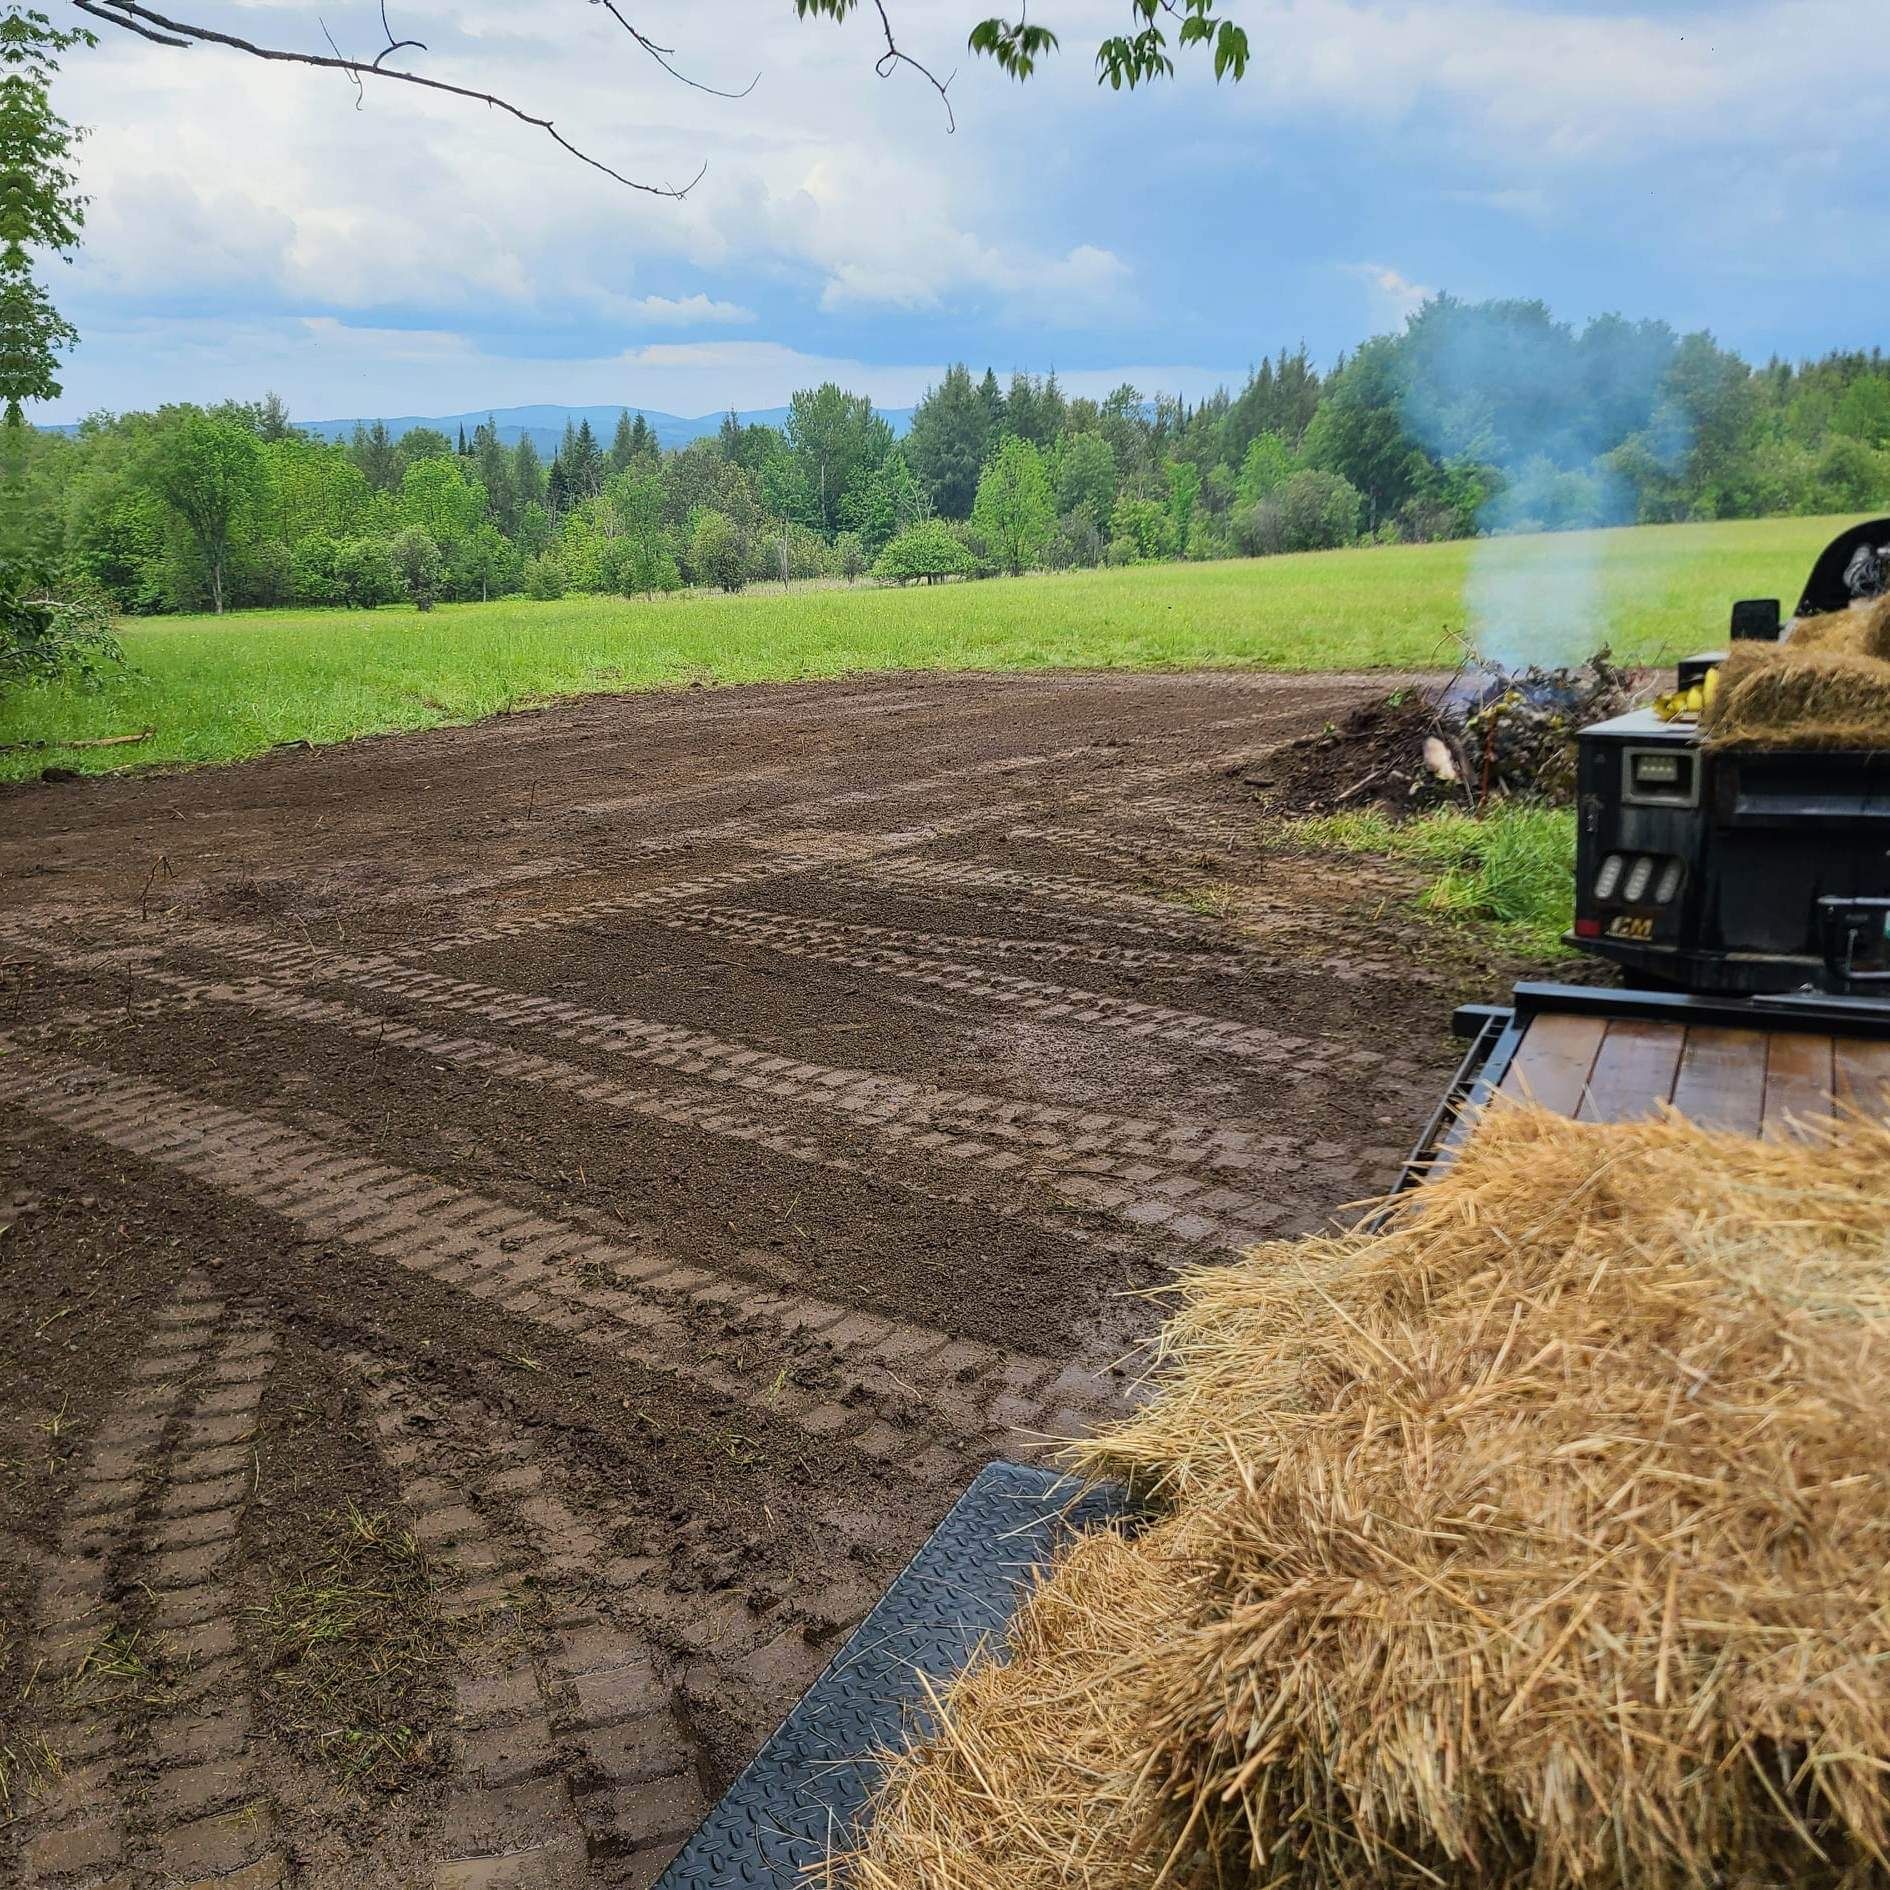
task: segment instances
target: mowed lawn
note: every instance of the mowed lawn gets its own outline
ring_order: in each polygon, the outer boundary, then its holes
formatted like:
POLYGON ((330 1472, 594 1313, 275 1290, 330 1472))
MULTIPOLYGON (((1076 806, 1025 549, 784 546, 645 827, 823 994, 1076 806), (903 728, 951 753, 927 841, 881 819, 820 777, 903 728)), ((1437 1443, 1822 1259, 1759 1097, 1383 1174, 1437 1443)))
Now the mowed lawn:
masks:
POLYGON ((1849 520, 1790 519, 1357 550, 1188 566, 1161 565, 899 590, 860 586, 630 600, 594 597, 371 611, 291 610, 129 621, 122 629, 130 670, 99 689, 28 689, 0 702, 0 778, 23 778, 51 765, 94 771, 159 762, 227 762, 287 741, 331 742, 380 731, 462 722, 561 695, 686 683, 808 678, 899 669, 1242 666, 1293 669, 1452 666, 1473 596, 1521 619, 1572 614, 1582 648, 1609 641, 1618 655, 1653 662, 1723 639, 1730 602, 1744 596, 1781 596, 1790 610, 1819 548, 1849 520), (150 731, 137 745, 83 749, 65 744, 150 731))

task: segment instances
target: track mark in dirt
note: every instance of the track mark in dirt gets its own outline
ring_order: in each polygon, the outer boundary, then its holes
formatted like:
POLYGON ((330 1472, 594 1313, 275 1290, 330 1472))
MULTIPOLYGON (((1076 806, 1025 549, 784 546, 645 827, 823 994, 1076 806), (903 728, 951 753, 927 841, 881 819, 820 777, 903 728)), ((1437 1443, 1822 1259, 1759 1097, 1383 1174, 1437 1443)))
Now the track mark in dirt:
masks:
POLYGON ((192 1273, 151 1320, 152 1334, 128 1372, 128 1389, 99 1424, 80 1471, 74 1501, 38 1587, 38 1639, 31 1667, 33 1691, 56 1698, 58 1709, 34 1734, 46 1742, 40 1756, 58 1762, 48 1794, 22 1812, 17 1831, 28 1882, 103 1881, 123 1862, 128 1836, 122 1772, 127 1754, 117 1717, 124 1633, 113 1582, 135 1546, 146 1479, 189 1381, 205 1361, 223 1308, 204 1274, 192 1273))
POLYGON ((205 1381, 187 1409, 137 1569, 138 1585, 152 1600, 151 1624, 177 1681, 160 1692, 145 1731, 161 1765, 147 1799, 149 1866, 163 1883, 240 1882, 249 1890, 282 1881, 287 1870, 276 1844, 274 1813, 248 1749, 253 1720, 249 1674, 238 1629, 237 1558, 239 1522, 253 1488, 255 1426, 265 1383, 279 1341, 273 1330, 240 1320, 221 1343, 205 1381))
POLYGON ((381 1454, 427 1549, 443 1611, 461 1626, 463 1646, 454 1680, 455 1764, 434 1849, 430 1890, 557 1890, 586 1881, 588 1851, 555 1743, 530 1638, 530 1621, 519 1610, 515 1563, 442 1459, 421 1437, 446 1432, 427 1402, 379 1358, 355 1353, 345 1362, 358 1383, 381 1454))
MULTIPOLYGON (((381 1013, 296 993, 259 978, 234 983, 188 978, 141 965, 132 974, 173 994, 127 1007, 145 1020, 208 1005, 226 1005, 277 1019, 340 1031, 378 1050, 406 1054, 565 1094, 597 1109, 644 1118, 708 1138, 750 1146, 832 1173, 866 1178, 931 1205, 970 1209, 1073 1241, 1107 1244, 1107 1237, 1030 1211, 1012 1196, 1022 1164, 998 1147, 914 1125, 887 1122, 864 1130, 862 1155, 839 1154, 831 1141, 732 1109, 719 1092, 700 1098, 602 1081, 596 1068, 521 1053, 496 1042, 416 1028, 381 1013), (916 1142, 936 1135, 937 1163, 950 1179, 925 1188, 906 1178, 916 1142), (949 1183, 982 1182, 990 1183, 977 1192, 955 1192, 949 1183), (869 1159, 875 1149, 887 1159, 869 1159)), ((1070 1153, 1058 1159, 1041 1153, 1028 1164, 1029 1178, 1073 1201, 1082 1200, 1099 1168, 1096 1154, 1070 1153)), ((1244 1221, 1217 1220, 1208 1239, 1235 1248, 1257 1237, 1255 1230, 1275 1223, 1283 1210, 1243 1194, 1244 1221)), ((45 1041, 110 1025, 114 1018, 104 1013, 65 1013, 54 1028, 29 1027, 21 1041, 45 1041)), ((1173 1164, 1161 1171, 1164 1180, 1186 1175, 1185 1167, 1173 1164)), ((1219 1203, 1221 1210, 1236 1205, 1231 1196, 1219 1203)))
POLYGON ((1285 1083, 1326 1083, 1342 1070, 1354 1077, 1376 1070, 1385 1060, 1373 1051, 1277 1033, 1241 1020, 1126 999, 1082 988, 1019 977, 953 961, 928 962, 892 948, 860 949, 829 940, 796 919, 764 913, 742 918, 658 917, 651 922, 665 929, 692 934, 732 938, 784 956, 829 963, 1011 1007, 1038 1020, 1094 1027, 1219 1055, 1256 1061, 1280 1070, 1285 1083))
MULTIPOLYGON (((984 1176, 1001 1186, 1029 1179, 1061 1198, 1187 1245, 1241 1249, 1280 1229, 1290 1209, 1244 1181, 1299 1164, 1305 1144, 1197 1123, 1162 1123, 1103 1112, 1030 1104, 785 1058, 681 1029, 449 979, 385 960, 349 959, 311 947, 253 944, 201 926, 191 936, 239 962, 263 960, 283 974, 354 985, 644 1061, 802 1108, 848 1113, 888 1155, 918 1155, 966 1179, 984 1176)), ((329 1001, 288 996, 268 979, 222 985, 137 967, 137 975, 172 986, 188 998, 237 1004, 286 1018, 343 1029, 361 1039, 570 1093, 584 1101, 761 1146, 838 1172, 865 1173, 865 1167, 813 1139, 743 1115, 719 1101, 702 1102, 611 1084, 591 1069, 527 1055, 471 1037, 442 1035, 329 1001)), ((990 1190, 968 1197, 945 1186, 935 1197, 1076 1237, 1080 1230, 1040 1220, 990 1190)), ((1356 1197, 1382 1186, 1382 1160, 1368 1154, 1343 1182, 1356 1197)), ((1317 1049, 1310 1044, 1288 1081, 1308 1081, 1318 1074, 1317 1049)), ((1372 1052, 1352 1051, 1347 1072, 1354 1077, 1379 1066, 1372 1052)), ((1302 1040, 1278 1038, 1286 1055, 1302 1040)))
POLYGON ((599 919, 629 916, 839 864, 855 864, 926 844, 985 821, 984 814, 888 834, 774 834, 771 853, 755 861, 630 892, 536 913, 505 917, 403 950, 406 956, 436 955, 484 944, 573 928, 599 919))
POLYGON ((976 1452, 1049 1410, 1048 1434, 1078 1435, 1120 1410, 1120 1394, 1105 1374, 999 1349, 811 1300, 792 1300, 658 1256, 623 1249, 579 1229, 435 1182, 431 1177, 337 1154, 332 1147, 273 1120, 201 1103, 163 1086, 63 1057, 20 1051, 0 1064, 0 1097, 149 1161, 165 1164, 294 1221, 316 1237, 339 1240, 607 1354, 792 1424, 821 1440, 847 1444, 898 1473, 926 1479, 955 1474, 976 1452), (749 1371, 703 1354, 690 1309, 705 1323, 729 1313, 769 1327, 787 1355, 773 1386, 758 1386, 749 1371), (843 1372, 838 1390, 806 1387, 791 1372, 815 1343, 843 1372), (600 1275, 636 1288, 591 1283, 600 1275))
POLYGON ((810 944, 924 953, 948 958, 955 954, 1018 957, 1052 963, 1077 962, 1142 971, 1238 974, 1251 968, 1251 954, 1206 950, 1192 952, 1067 940, 1015 938, 978 933, 940 934, 887 926, 786 915, 762 908, 727 905, 698 908, 687 921, 658 921, 676 929, 727 930, 730 936, 744 936, 744 928, 766 928, 810 944))
POLYGON ((528 1452, 503 1467, 466 1476, 464 1414, 440 1407, 382 1359, 358 1353, 347 1361, 361 1385, 383 1452, 436 1566, 448 1609, 471 1628, 455 1683, 458 1765, 445 1810, 432 1890, 495 1890, 502 1885, 552 1886, 583 1881, 585 1864, 609 1859, 634 1882, 650 1883, 707 1808, 696 1773, 691 1735, 675 1708, 676 1687, 657 1651, 636 1628, 590 1603, 594 1587, 635 1578, 607 1562, 605 1535, 560 1499, 528 1452), (488 1516, 494 1501, 509 1507, 531 1545, 521 1558, 488 1516), (429 1437, 462 1439, 455 1451, 422 1440, 429 1437))
POLYGON ((1072 876, 1039 874, 972 863, 888 860, 874 865, 870 880, 899 889, 941 887, 951 890, 971 889, 1013 900, 1025 895, 1053 905, 1074 905, 1119 913, 1171 930, 1172 935, 1185 938, 1199 935, 1185 926, 1181 911, 1173 902, 1127 890, 1113 883, 1072 876))

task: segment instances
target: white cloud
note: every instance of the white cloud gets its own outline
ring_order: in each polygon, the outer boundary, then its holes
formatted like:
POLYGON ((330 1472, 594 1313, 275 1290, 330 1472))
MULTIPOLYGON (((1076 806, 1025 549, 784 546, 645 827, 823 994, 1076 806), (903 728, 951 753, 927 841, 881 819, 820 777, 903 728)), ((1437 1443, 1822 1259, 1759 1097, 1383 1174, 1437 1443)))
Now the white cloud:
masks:
POLYGON ((753 310, 732 302, 716 300, 700 293, 682 298, 669 298, 658 295, 650 295, 624 303, 625 312, 633 318, 651 326, 680 328, 753 324, 758 318, 753 310))
POLYGON ((1435 293, 1433 289, 1414 282, 1396 268, 1373 262, 1360 262, 1342 265, 1344 273, 1356 277, 1369 287, 1373 322, 1379 326, 1401 327, 1407 317, 1417 312, 1435 293))
POLYGON ((1833 49, 1841 46, 1847 94, 1874 98, 1890 83, 1890 39, 1860 30, 1856 0, 1747 0, 1747 4, 1664 5, 1631 12, 1602 0, 1552 6, 1518 4, 1518 0, 1266 0, 1247 23, 1250 34, 1270 55, 1256 60, 1238 96, 1247 111, 1387 124, 1430 104, 1445 109, 1464 147, 1534 168, 1578 161, 1616 169, 1657 153, 1755 141, 1790 130, 1817 143, 1847 132, 1829 107, 1833 49))
MULTIPOLYGON (((764 277, 830 311, 983 307, 1065 326, 1123 310, 1129 265, 1079 228, 1046 245, 1018 227, 1029 202, 1013 191, 990 142, 950 137, 923 84, 874 81, 870 38, 803 22, 768 0, 745 0, 741 32, 702 33, 703 12, 674 1, 661 35, 688 70, 721 79, 730 60, 765 77, 751 98, 729 103, 676 87, 597 9, 577 9, 556 28, 521 30, 516 9, 456 0, 402 0, 397 29, 429 43, 419 69, 554 113, 562 133, 633 178, 686 180, 706 158, 709 173, 682 204, 637 196, 581 167, 529 127, 461 103, 370 81, 359 110, 347 83, 210 49, 177 55, 114 35, 67 76, 68 115, 96 127, 86 149, 86 180, 105 213, 81 266, 97 292, 158 299, 194 294, 222 246, 249 261, 249 283, 289 305, 353 311, 508 308, 555 321, 595 317, 636 326, 736 325, 755 319, 750 296, 718 294, 721 279, 764 277), (146 181, 162 173, 176 182, 162 193, 146 181)), ((914 43, 964 30, 940 0, 914 0, 901 24, 914 43)), ((304 8, 275 6, 270 37, 287 41, 309 26, 304 8)))

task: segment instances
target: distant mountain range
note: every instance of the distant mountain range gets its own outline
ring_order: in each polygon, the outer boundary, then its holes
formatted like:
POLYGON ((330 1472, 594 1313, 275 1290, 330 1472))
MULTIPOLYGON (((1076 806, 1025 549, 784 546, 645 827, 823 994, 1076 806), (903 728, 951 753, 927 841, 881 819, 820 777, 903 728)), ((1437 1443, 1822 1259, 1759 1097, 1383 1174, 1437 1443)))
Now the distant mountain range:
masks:
MULTIPOLYGON (((502 442, 512 445, 528 436, 547 461, 560 444, 567 420, 574 426, 587 419, 602 445, 608 449, 621 412, 641 413, 664 449, 675 449, 718 432, 725 415, 720 412, 691 419, 651 409, 614 405, 573 407, 537 405, 436 416, 383 416, 383 423, 394 438, 417 425, 434 428, 455 440, 462 425, 470 438, 475 428, 491 418, 502 442)), ((356 418, 294 422, 299 429, 329 440, 347 441, 357 425, 373 425, 373 416, 356 418)), ((739 412, 741 422, 780 426, 788 414, 787 407, 739 412)), ((880 410, 897 435, 903 436, 910 426, 912 408, 880 410)))
MULTIPOLYGON (((455 440, 462 425, 470 439, 474 428, 491 418, 502 442, 511 446, 527 435, 546 461, 561 443, 567 418, 574 427, 587 418, 604 448, 610 446, 620 412, 641 413, 666 451, 718 433, 725 413, 689 418, 650 409, 616 405, 577 407, 537 405, 435 416, 382 416, 383 423, 394 438, 415 427, 431 427, 455 440)), ((297 429, 331 441, 348 441, 357 425, 373 425, 375 416, 292 422, 297 429)), ((739 421, 780 427, 790 410, 781 407, 738 412, 739 421)), ((914 408, 878 409, 899 438, 908 432, 914 408)), ((78 423, 43 424, 40 431, 70 436, 78 431, 78 423)))

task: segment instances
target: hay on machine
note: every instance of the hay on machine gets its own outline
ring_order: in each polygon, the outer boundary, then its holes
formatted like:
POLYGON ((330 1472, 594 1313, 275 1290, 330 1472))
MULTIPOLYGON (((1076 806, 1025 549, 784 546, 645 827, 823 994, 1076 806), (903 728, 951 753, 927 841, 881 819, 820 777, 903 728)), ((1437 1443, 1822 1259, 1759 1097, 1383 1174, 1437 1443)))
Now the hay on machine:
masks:
POLYGON ((1890 1125, 1845 1120, 1796 1145, 1712 1133, 1677 1119, 1597 1126, 1506 1107, 1487 1117, 1453 1166, 1401 1202, 1381 1229, 1277 1244, 1182 1280, 1143 1411, 1078 1452, 1082 1469, 1132 1480, 1159 1518, 1139 1539, 1092 1538, 1056 1568, 1019 1617, 1010 1660, 976 1665, 953 1691, 938 1733, 892 1766, 860 1853, 830 1867, 857 1890, 1155 1890, 1155 1886, 1629 1886, 1883 1883, 1890 1870, 1890 1402, 1881 1395, 1890 1308, 1890 1125))
POLYGON ((1858 750, 1890 748, 1890 663, 1834 639, 1803 646, 1797 633, 1784 645, 1744 645, 1735 647, 1722 667, 1717 691, 1702 721, 1703 736, 1717 746, 1767 748, 1785 747, 1858 750))
POLYGON ((1701 718, 1702 735, 1717 747, 1873 750, 1890 746, 1890 593, 1839 609, 1796 619, 1785 641, 1737 643, 1720 667, 1714 691, 1701 718))

